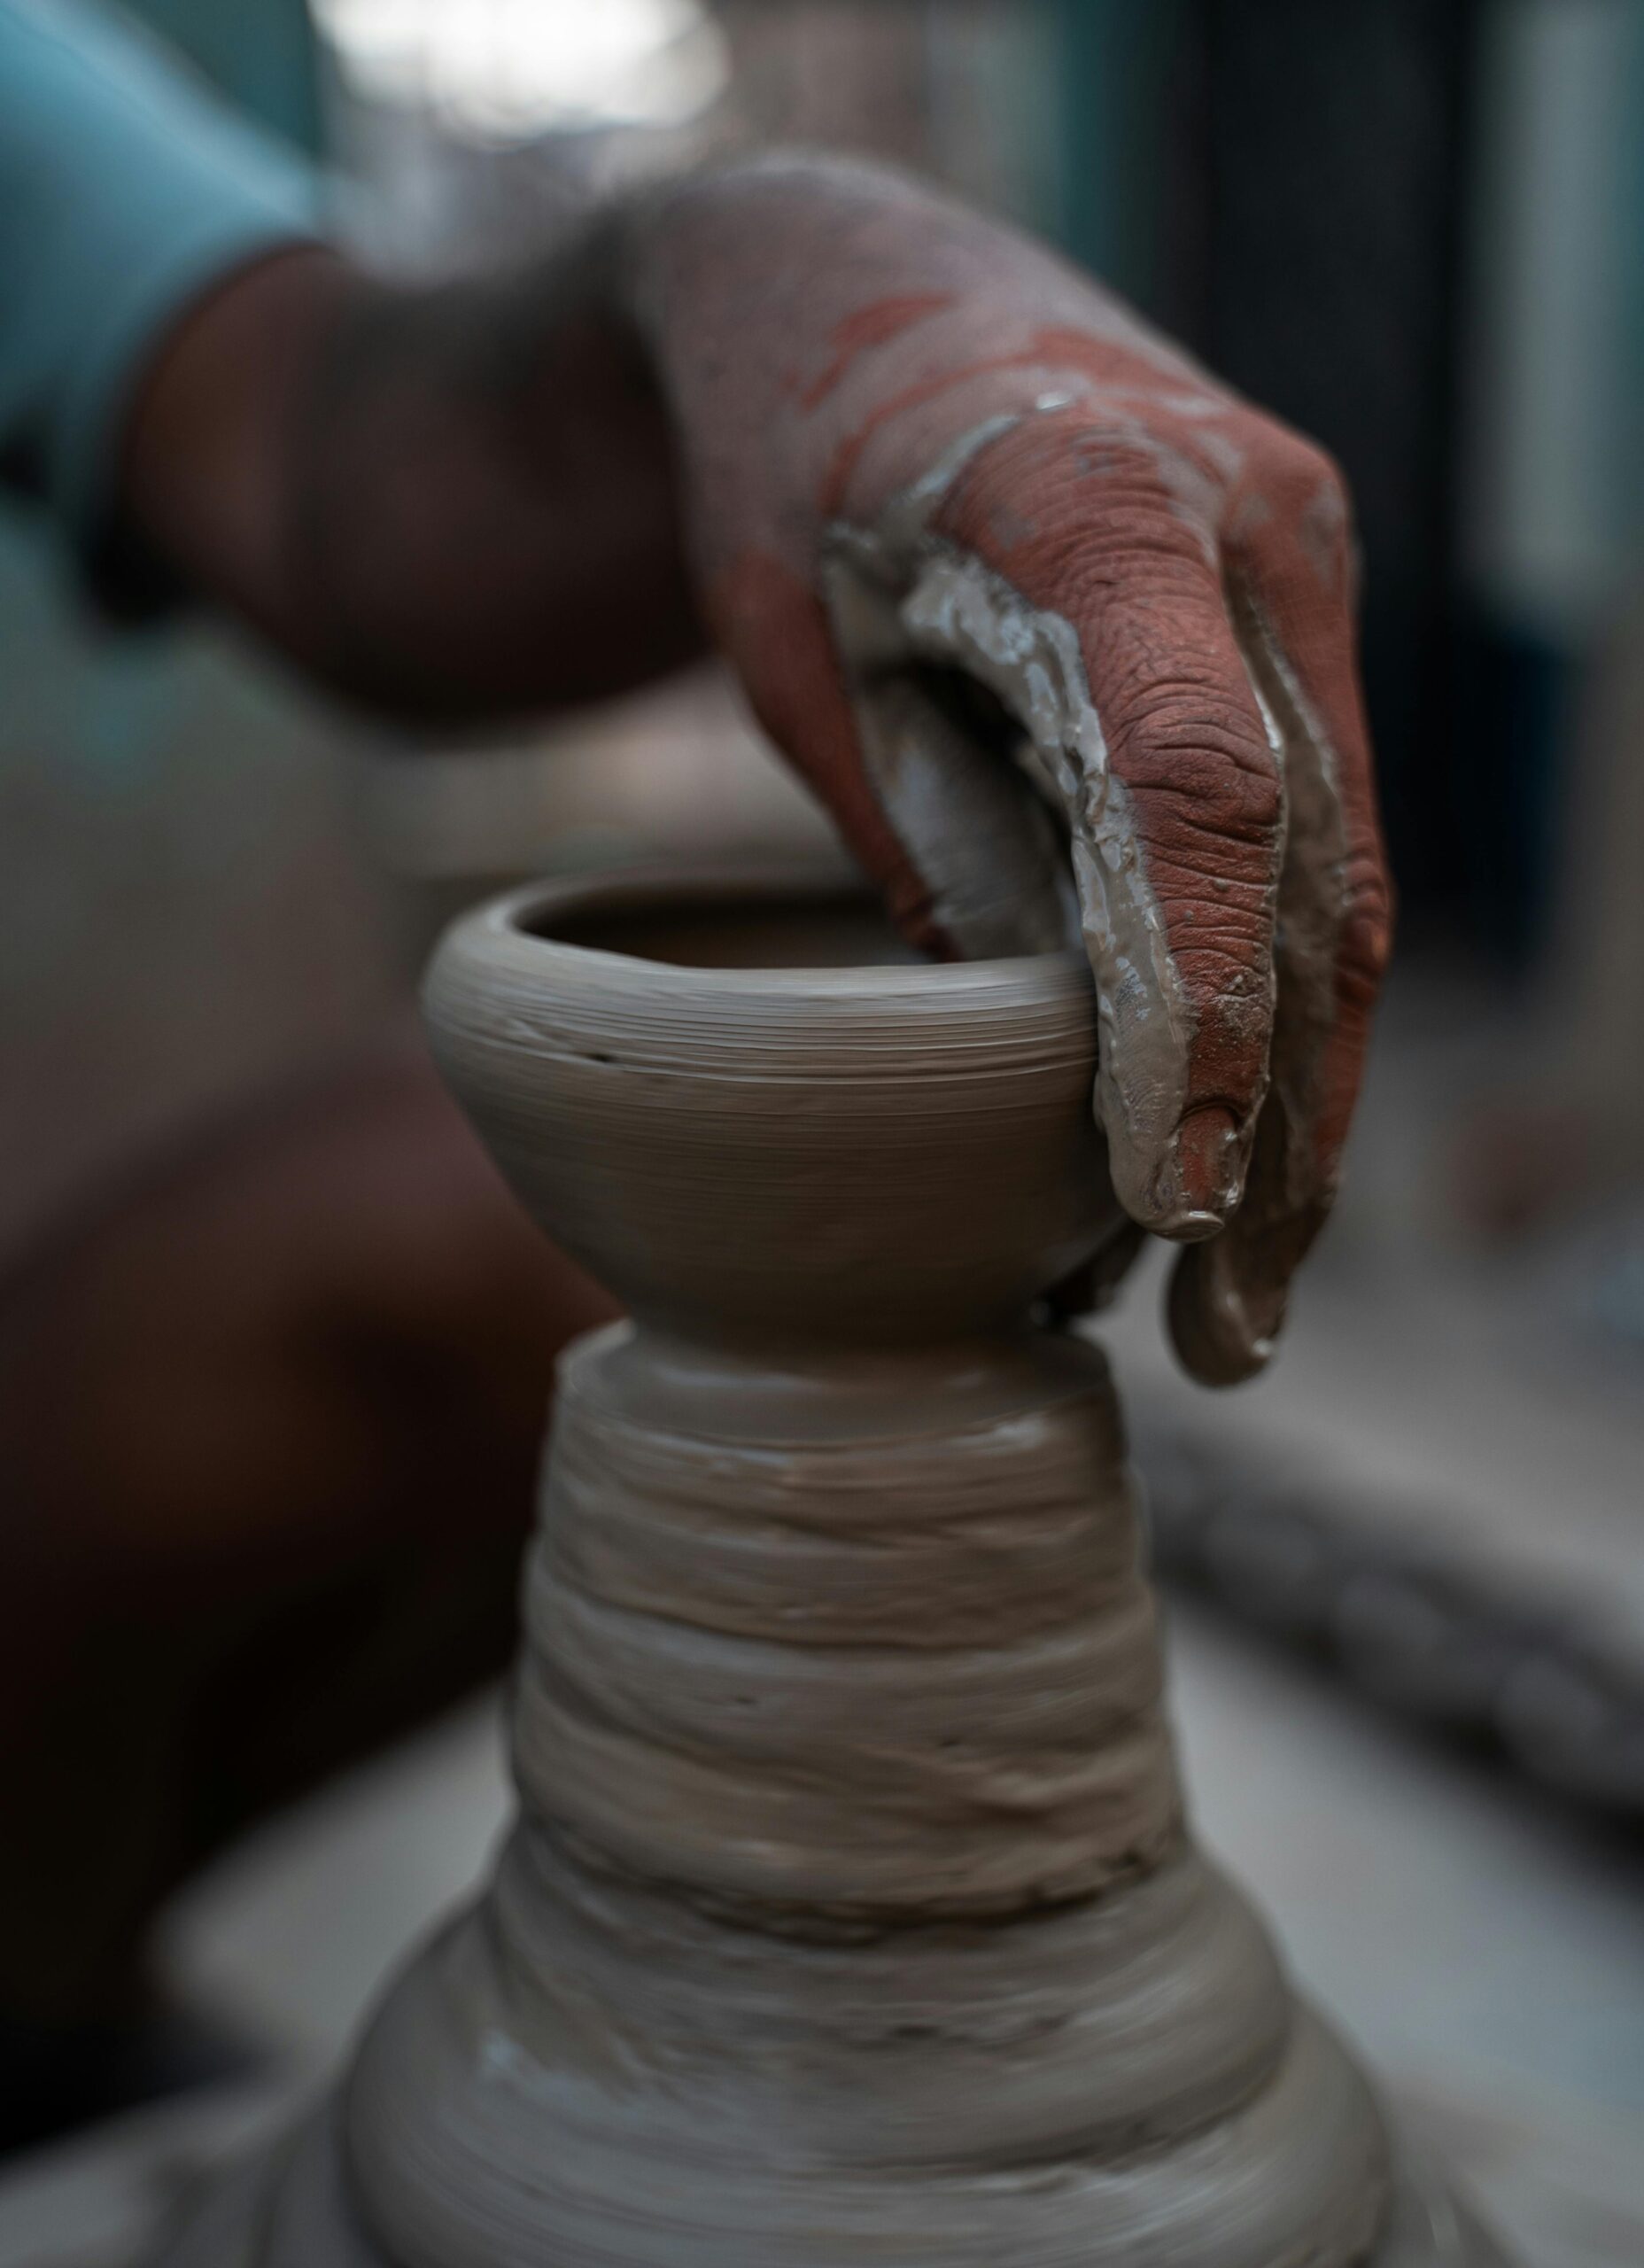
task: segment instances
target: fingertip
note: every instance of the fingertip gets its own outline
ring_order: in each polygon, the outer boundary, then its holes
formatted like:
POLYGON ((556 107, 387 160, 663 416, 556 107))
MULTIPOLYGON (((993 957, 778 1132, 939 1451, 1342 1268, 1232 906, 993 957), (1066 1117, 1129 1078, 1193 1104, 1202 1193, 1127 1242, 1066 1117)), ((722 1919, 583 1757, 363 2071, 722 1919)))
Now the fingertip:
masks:
POLYGON ((1157 1232, 1176 1242, 1192 1244, 1206 1242, 1220 1233, 1227 1224, 1229 1213, 1206 1209, 1183 1212, 1172 1215, 1157 1232))
POLYGON ((1243 1194, 1249 1146, 1246 1128, 1229 1107, 1218 1102, 1192 1108, 1178 1122, 1150 1179, 1141 1211, 1147 1228, 1160 1237, 1188 1245, 1203 1243, 1221 1233, 1237 1208, 1243 1194))
POLYGON ((1224 1239, 1197 1244, 1182 1253, 1171 1275, 1166 1309, 1171 1339, 1182 1366, 1197 1383, 1212 1387, 1237 1386, 1260 1375, 1271 1360, 1283 1322, 1286 1301, 1282 1286, 1253 1300, 1240 1281, 1234 1255, 1224 1239))

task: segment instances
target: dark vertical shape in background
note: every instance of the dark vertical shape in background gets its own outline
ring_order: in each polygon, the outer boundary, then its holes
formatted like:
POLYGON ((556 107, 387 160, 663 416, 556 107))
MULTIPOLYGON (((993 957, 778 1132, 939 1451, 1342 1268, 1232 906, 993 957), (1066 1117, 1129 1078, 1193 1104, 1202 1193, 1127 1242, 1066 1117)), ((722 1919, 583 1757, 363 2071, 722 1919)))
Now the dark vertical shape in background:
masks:
POLYGON ((1193 27, 1203 137, 1195 340, 1205 358, 1241 389, 1324 442, 1344 465, 1356 496, 1365 563, 1364 664, 1393 858, 1407 907, 1444 907, 1461 865, 1455 806, 1457 574, 1455 478, 1470 89, 1477 8, 1465 0, 1198 0, 1193 27))
POLYGON ((1197 0, 1052 0, 1060 69, 1056 106, 1063 176, 1060 214, 1049 217, 1060 241, 1078 260, 1168 328, 1182 330, 1190 311, 1186 293, 1198 269, 1178 244, 1183 217, 1197 220, 1202 135, 1183 114, 1182 91, 1197 51, 1197 0))

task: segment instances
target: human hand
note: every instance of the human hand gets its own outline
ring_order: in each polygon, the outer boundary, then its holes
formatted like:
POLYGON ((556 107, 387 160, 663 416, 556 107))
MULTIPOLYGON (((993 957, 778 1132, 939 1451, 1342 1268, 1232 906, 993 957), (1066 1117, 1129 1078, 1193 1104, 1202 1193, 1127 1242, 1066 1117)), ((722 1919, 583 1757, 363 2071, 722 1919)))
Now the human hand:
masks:
POLYGON ((972 954, 1039 950, 1081 936, 1095 977, 1103 1047, 1095 1100, 1119 1197, 1140 1226, 1184 1244, 1169 1298, 1173 1337, 1185 1366, 1206 1383, 1233 1382, 1262 1366, 1283 1318, 1290 1279, 1330 1209, 1392 922, 1355 666, 1351 532, 1343 485, 1325 454, 1221 386, 1092 284, 1035 245, 902 179, 821 160, 777 159, 703 178, 665 205, 638 258, 636 298, 673 412, 695 564, 711 623, 772 736, 820 794, 906 932, 938 951, 972 954))
POLYGON ((125 453, 124 513, 139 547, 239 614, 312 676, 407 722, 475 722, 611 691, 692 651, 698 600, 777 744, 815 786, 909 935, 950 953, 1038 950, 1082 936, 1094 972, 1103 1042, 1096 1100, 1119 1196, 1140 1226, 1185 1243, 1170 1300, 1177 1348, 1200 1379, 1230 1381, 1260 1366, 1282 1318, 1289 1279, 1329 1211, 1391 923, 1354 667, 1350 532, 1340 480, 1322 454, 1221 387, 1102 291, 1036 245, 903 179, 830 159, 775 159, 703 175, 642 199, 547 266, 453 287, 389 289, 320 250, 263 262, 179 325, 141 393, 125 453))

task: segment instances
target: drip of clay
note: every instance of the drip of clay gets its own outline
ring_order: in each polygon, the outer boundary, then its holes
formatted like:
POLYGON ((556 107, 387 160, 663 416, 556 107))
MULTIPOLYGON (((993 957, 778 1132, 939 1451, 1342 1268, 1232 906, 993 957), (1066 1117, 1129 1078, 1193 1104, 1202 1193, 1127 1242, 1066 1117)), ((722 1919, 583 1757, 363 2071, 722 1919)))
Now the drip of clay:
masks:
POLYGON ((1482 2268, 1501 2256, 1403 2152, 1343 2047, 1289 1992, 1260 1924, 1189 1839, 1161 1705, 1159 1651, 1111 1379, 1094 1347, 1035 1324, 1035 1299, 1122 1228, 1089 1108, 1096 1032, 1089 976, 1074 954, 942 967, 910 964, 854 905, 723 881, 596 883, 524 892, 459 922, 434 963, 427 1013, 440 1064, 521 1198, 554 1239, 622 1296, 633 1319, 579 1341, 564 1360, 526 1593, 513 1734, 520 1818, 490 1887, 392 1986, 339 2092, 306 2129, 203 2201, 168 2268, 1482 2268))

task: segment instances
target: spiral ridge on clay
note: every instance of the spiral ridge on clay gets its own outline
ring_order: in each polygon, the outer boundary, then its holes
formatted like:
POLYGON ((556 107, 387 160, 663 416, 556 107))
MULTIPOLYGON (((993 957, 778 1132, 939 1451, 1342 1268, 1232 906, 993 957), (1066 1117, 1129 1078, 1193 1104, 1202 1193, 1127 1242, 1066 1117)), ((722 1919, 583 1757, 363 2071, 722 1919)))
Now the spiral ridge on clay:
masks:
POLYGON ((1083 1895, 1155 1862, 1178 1828, 1175 1783, 1163 1721, 1153 1604, 1141 1577, 1105 1366, 1090 1348, 1082 1390, 947 1435, 735 1445, 658 1431, 612 1410, 598 1391, 601 1364, 629 1334, 622 1325, 564 1364, 542 1524, 525 1585, 528 1648, 516 1704, 515 1760, 531 1806, 645 1876, 723 1894, 877 1915, 990 1912, 1083 1895))
POLYGON ((1069 956, 944 969, 662 966, 596 927, 611 916, 788 919, 772 890, 710 884, 594 882, 526 894, 461 922, 440 952, 428 995, 439 1057, 501 1166, 540 1223, 624 1297, 634 1320, 581 1342, 566 1361, 528 1580, 513 1743, 522 1815, 487 1888, 390 1987, 343 2085, 314 2123, 206 2209, 166 2268, 1479 2268, 1493 2257, 1441 2190, 1410 2171, 1349 2056, 1287 1987, 1260 1922, 1188 1837, 1160 1697, 1160 1658, 1115 1397, 1100 1354, 1032 1320, 1035 1294, 1098 1247, 1118 1216, 1088 1104, 1096 1049, 1087 975, 1069 956))

